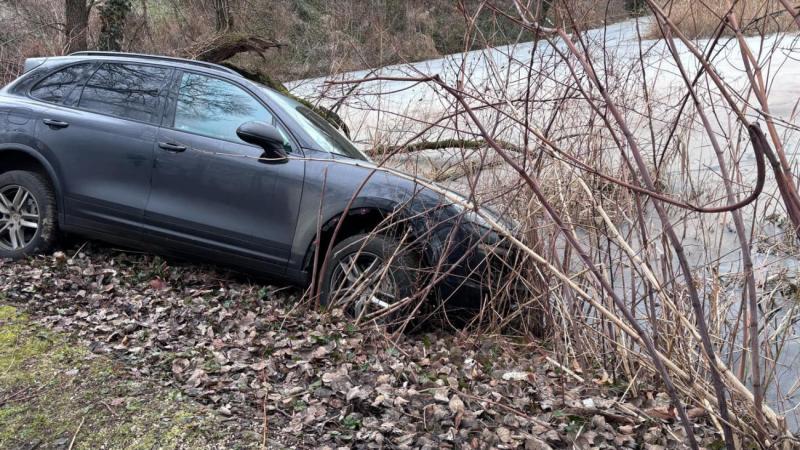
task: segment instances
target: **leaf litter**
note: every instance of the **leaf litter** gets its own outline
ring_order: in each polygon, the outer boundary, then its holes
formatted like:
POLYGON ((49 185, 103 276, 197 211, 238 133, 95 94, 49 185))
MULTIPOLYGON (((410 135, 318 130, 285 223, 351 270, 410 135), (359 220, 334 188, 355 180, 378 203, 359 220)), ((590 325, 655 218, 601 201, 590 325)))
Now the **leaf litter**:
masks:
MULTIPOLYGON (((631 390, 625 383, 614 383, 605 372, 594 375, 584 369, 580 381, 557 365, 543 346, 495 336, 446 331, 409 334, 393 340, 376 327, 355 327, 340 310, 325 312, 301 302, 301 290, 266 285, 217 268, 163 260, 156 256, 121 251, 90 243, 84 247, 18 262, 0 261, 0 302, 20 306, 35 320, 53 330, 66 333, 89 346, 93 352, 118 359, 135 376, 149 377, 169 388, 179 390, 216 411, 245 441, 259 437, 273 448, 540 448, 675 448, 683 446, 684 435, 665 394, 642 384, 631 390)), ((701 407, 692 410, 697 436, 707 447, 719 444, 719 434, 701 407)))

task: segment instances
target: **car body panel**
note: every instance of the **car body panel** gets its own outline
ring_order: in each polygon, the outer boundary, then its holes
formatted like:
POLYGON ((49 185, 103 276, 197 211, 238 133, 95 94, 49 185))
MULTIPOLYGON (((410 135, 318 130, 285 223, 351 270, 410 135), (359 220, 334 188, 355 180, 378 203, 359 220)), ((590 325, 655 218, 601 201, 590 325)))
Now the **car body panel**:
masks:
POLYGON ((89 225, 125 229, 129 227, 140 228, 145 205, 150 188, 150 180, 154 157, 155 138, 158 130, 156 126, 58 106, 52 106, 40 114, 36 134, 39 145, 50 149, 51 156, 50 160, 62 175, 62 192, 66 214, 64 224, 69 227, 89 225), (43 119, 52 119, 70 124, 65 128, 52 128, 42 123, 43 119))
POLYGON ((0 90, 0 162, 4 150, 21 150, 41 161, 57 188, 61 228, 164 253, 198 257, 245 268, 300 284, 310 281, 310 264, 320 231, 333 229, 343 216, 348 223, 358 222, 362 211, 376 211, 402 219, 420 246, 425 263, 449 274, 442 284, 442 295, 472 302, 483 295, 479 284, 467 281, 487 257, 475 245, 481 238, 472 226, 464 226, 462 210, 452 205, 438 189, 429 189, 429 183, 363 161, 334 154, 320 148, 300 123, 297 111, 287 111, 266 89, 226 70, 201 67, 188 61, 107 54, 88 56, 42 58, 26 63, 26 74, 0 90), (229 81, 247 91, 274 115, 272 123, 287 133, 292 149, 286 162, 266 162, 261 158, 264 150, 246 143, 213 138, 171 128, 175 111, 177 79, 185 72, 194 72, 229 81), (107 62, 168 66, 173 74, 164 92, 157 123, 146 123, 78 109, 74 95, 67 95, 59 105, 32 99, 27 92, 41 79, 69 65, 89 61, 94 69, 107 62), (67 127, 50 127, 43 119, 67 123, 67 127), (164 143, 184 147, 178 151, 162 148, 164 143))
POLYGON ((276 275, 284 273, 289 257, 302 193, 305 165, 303 159, 295 159, 283 164, 271 164, 258 161, 264 150, 250 145, 228 142, 184 132, 161 128, 157 142, 172 142, 185 146, 186 150, 176 153, 158 148, 152 175, 152 187, 147 203, 144 221, 150 235, 184 240, 201 247, 211 246, 220 251, 237 253, 273 266, 264 270, 276 275))

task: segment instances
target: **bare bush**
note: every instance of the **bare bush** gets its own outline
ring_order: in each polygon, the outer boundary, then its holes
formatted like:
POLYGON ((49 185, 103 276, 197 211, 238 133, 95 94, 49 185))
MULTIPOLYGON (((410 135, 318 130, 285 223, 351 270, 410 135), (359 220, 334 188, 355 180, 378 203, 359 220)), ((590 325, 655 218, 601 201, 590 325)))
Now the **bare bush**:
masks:
MULTIPOLYGON (((674 0, 661 4, 669 18, 681 32, 691 39, 713 37, 720 29, 720 25, 730 10, 737 16, 745 35, 754 35, 768 33, 774 33, 789 30, 793 23, 793 17, 787 11, 781 0, 740 0, 732 4, 715 0, 709 1, 674 0)), ((663 37, 657 24, 653 24, 648 30, 647 37, 658 38, 663 37)), ((733 31, 723 27, 721 30, 727 35, 734 35, 733 31)))
POLYGON ((374 148, 382 170, 395 167, 438 181, 465 193, 466 203, 493 206, 500 216, 513 217, 521 226, 513 231, 488 215, 484 217, 527 262, 514 264, 512 274, 528 293, 499 289, 486 296, 482 318, 503 318, 481 322, 483 333, 502 325, 504 334, 514 328, 525 336, 532 316, 548 325, 557 356, 565 367, 599 367, 613 380, 635 390, 635 380, 650 376, 660 381, 671 397, 675 417, 684 424, 688 447, 697 448, 687 410, 698 407, 711 413, 728 448, 750 445, 787 448, 796 444, 791 431, 798 428, 792 407, 794 351, 785 351, 797 340, 796 307, 780 293, 795 283, 787 274, 796 265, 797 208, 792 156, 784 150, 796 143, 796 102, 771 101, 771 89, 790 61, 780 49, 796 44, 793 35, 767 34, 767 27, 745 29, 734 6, 712 24, 736 39, 696 41, 657 4, 649 3, 650 17, 588 31, 580 24, 578 10, 565 5, 562 24, 549 28, 525 1, 501 8, 488 2, 464 15, 470 25, 468 39, 482 39, 474 16, 491 13, 512 20, 536 40, 433 61, 353 74, 333 74, 326 83, 295 83, 294 92, 340 108, 338 112, 355 125, 354 135, 366 149, 374 148), (650 41, 644 36, 656 26, 664 40, 650 41), (509 311, 500 306, 509 300, 517 306, 509 311))

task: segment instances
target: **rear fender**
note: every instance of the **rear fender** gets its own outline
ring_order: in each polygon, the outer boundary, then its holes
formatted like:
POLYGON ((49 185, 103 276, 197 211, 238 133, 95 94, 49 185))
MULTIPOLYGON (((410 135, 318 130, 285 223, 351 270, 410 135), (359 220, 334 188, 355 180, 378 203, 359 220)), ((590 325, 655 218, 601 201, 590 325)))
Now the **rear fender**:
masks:
POLYGON ((58 214, 59 222, 63 224, 64 216, 63 199, 61 185, 61 180, 51 164, 43 155, 32 147, 28 145, 17 143, 2 143, 0 146, 0 163, 2 165, 3 157, 13 152, 22 153, 37 161, 39 165, 43 168, 45 172, 52 184, 55 191, 58 208, 58 214))

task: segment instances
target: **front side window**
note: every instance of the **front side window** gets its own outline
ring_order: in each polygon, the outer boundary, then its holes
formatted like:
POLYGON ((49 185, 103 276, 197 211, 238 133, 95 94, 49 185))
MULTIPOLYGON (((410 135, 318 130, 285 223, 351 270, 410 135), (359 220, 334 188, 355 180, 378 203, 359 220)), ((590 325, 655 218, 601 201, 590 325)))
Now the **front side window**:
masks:
POLYGON ((159 122, 159 101, 162 90, 167 86, 170 69, 159 67, 130 64, 104 64, 94 73, 85 86, 78 107, 84 109, 95 112, 154 124, 159 122))
POLYGON ((305 130, 307 135, 315 142, 317 149, 355 159, 369 161, 368 157, 360 151, 345 137, 340 133, 326 120, 307 107, 269 88, 261 86, 262 90, 297 122, 305 130))
POLYGON ((85 63, 70 66, 54 73, 46 77, 33 87, 30 92, 31 96, 40 100, 53 103, 61 103, 78 84, 81 80, 83 72, 92 64, 85 63))
POLYGON ((273 115, 257 100, 251 95, 236 85, 220 79, 189 73, 185 73, 182 77, 179 89, 174 122, 174 128, 180 130, 236 142, 242 142, 236 134, 236 130, 244 123, 251 121, 258 121, 273 124, 274 120, 273 115))

